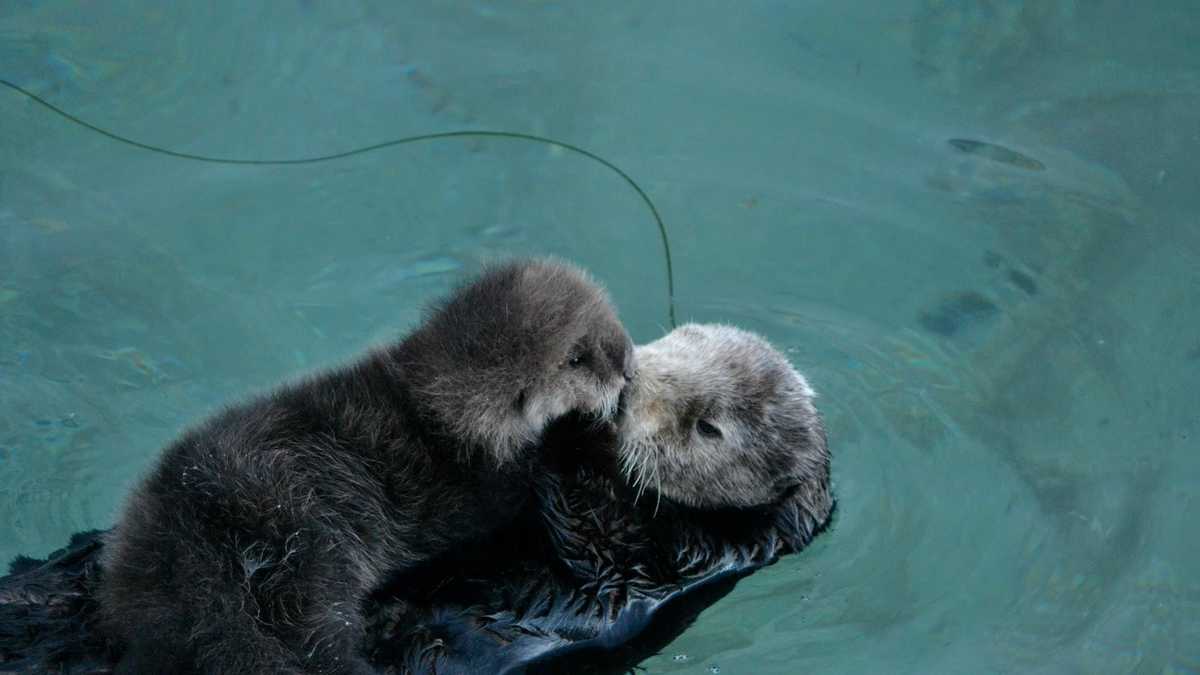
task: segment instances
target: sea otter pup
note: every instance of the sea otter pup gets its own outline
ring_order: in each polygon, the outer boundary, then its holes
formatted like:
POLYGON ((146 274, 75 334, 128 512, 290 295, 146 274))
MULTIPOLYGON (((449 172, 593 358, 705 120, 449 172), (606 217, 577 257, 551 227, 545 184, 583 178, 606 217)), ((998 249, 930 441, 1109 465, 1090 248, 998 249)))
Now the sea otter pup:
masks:
POLYGON ((523 262, 493 268, 452 295, 408 337, 344 367, 314 376, 220 413, 175 441, 130 497, 116 528, 105 539, 99 600, 104 628, 128 645, 118 673, 374 673, 361 652, 364 620, 360 602, 389 570, 410 568, 456 546, 480 540, 513 520, 533 495, 532 481, 538 474, 534 449, 547 425, 570 412, 611 419, 632 368, 632 345, 604 292, 576 268, 553 262, 523 262))

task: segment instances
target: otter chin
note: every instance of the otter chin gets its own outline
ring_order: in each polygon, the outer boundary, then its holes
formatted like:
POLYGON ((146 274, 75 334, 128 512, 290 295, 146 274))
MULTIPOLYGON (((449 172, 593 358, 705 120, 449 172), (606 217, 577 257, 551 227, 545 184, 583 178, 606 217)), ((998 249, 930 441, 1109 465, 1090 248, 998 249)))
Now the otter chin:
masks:
POLYGON ((621 399, 625 410, 619 424, 619 461, 629 483, 637 491, 699 509, 762 506, 795 496, 814 517, 823 522, 833 506, 828 488, 830 459, 822 420, 813 403, 815 394, 810 384, 779 351, 755 333, 724 325, 685 324, 652 343, 636 347, 637 374, 621 399))

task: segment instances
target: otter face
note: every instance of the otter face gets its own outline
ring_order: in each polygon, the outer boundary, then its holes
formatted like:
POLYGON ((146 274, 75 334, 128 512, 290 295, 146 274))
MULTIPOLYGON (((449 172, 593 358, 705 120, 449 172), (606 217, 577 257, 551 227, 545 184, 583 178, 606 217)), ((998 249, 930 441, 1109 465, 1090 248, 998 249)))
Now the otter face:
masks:
POLYGON ((688 324, 680 327, 662 338, 636 349, 638 373, 628 395, 627 412, 619 427, 621 462, 631 483, 640 490, 651 489, 668 499, 698 508, 745 507, 768 504, 795 495, 816 516, 826 516, 832 504, 829 492, 829 455, 821 419, 813 405, 814 391, 783 355, 758 336, 729 326, 688 324))
POLYGON ((476 446, 483 446, 501 463, 539 440, 548 423, 572 411, 601 420, 611 420, 617 411, 619 397, 633 371, 634 348, 604 290, 579 269, 563 263, 541 260, 506 264, 491 269, 452 296, 412 338, 415 356, 406 364, 420 383, 417 388, 426 405, 450 432, 476 446))
POLYGON ((601 420, 611 420, 617 412, 619 397, 634 371, 634 348, 606 295, 579 270, 561 265, 536 265, 523 270, 520 282, 528 314, 524 319, 531 349, 526 355, 522 384, 513 403, 523 423, 535 437, 552 421, 570 412, 577 412, 601 420))

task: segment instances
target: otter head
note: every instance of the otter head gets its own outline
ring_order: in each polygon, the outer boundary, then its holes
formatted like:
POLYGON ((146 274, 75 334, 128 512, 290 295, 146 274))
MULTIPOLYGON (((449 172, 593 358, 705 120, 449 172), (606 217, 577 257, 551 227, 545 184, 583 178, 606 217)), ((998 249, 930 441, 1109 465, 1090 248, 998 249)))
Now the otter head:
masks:
POLYGON ((620 460, 628 478, 637 488, 657 491, 662 497, 689 506, 702 508, 753 507, 795 497, 819 522, 824 521, 832 506, 829 485, 830 460, 821 419, 813 404, 814 393, 805 378, 793 368, 785 357, 757 335, 728 326, 691 324, 680 327, 658 340, 635 349, 639 371, 627 395, 626 412, 620 427, 620 460))
POLYGON ((617 411, 619 396, 633 370, 633 346, 604 290, 578 268, 554 260, 520 261, 494 266, 450 296, 404 344, 401 359, 411 379, 418 406, 439 426, 469 448, 480 448, 498 462, 506 462, 539 440, 548 423, 570 412, 610 421, 617 411))

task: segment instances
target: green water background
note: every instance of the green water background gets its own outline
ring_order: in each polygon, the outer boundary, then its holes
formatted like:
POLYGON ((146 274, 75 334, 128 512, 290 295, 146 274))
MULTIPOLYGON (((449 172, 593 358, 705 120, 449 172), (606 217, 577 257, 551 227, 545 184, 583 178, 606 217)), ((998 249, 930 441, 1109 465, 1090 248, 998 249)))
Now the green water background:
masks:
MULTIPOLYGON (((840 510, 836 526, 810 549, 746 580, 661 655, 642 664, 651 673, 1200 672, 1200 455, 1200 188, 1200 6, 1193 1, 1039 0, 782 2, 350 2, 192 3, 16 1, 0 4, 0 75, 110 130, 182 151, 253 158, 324 154, 409 134, 474 127, 549 135, 597 151, 633 174, 656 200, 671 231, 680 319, 731 322, 766 334, 811 377, 830 426, 840 510)), ((214 407, 395 336, 419 320, 421 304, 490 257, 549 252, 584 263, 609 286, 638 342, 660 336, 667 322, 662 254, 652 218, 620 178, 569 153, 514 141, 455 141, 388 150, 321 166, 235 167, 189 163, 130 149, 70 125, 10 91, 0 91, 0 559, 57 549, 71 531, 110 525, 123 493, 169 438, 214 407)))

